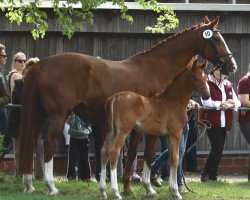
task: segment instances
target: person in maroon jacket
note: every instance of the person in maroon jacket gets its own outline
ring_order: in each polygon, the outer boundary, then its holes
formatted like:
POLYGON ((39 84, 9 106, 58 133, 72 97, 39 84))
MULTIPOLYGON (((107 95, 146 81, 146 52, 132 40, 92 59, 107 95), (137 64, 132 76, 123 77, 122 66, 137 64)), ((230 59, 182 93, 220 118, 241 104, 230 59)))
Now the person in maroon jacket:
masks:
POLYGON ((201 119, 208 120, 211 124, 211 129, 207 130, 207 134, 210 142, 211 148, 210 152, 206 160, 201 176, 201 181, 204 182, 210 180, 217 180, 218 170, 219 164, 221 159, 227 132, 231 129, 232 125, 233 109, 236 111, 241 104, 237 97, 232 85, 227 79, 227 77, 220 73, 219 69, 211 71, 208 77, 208 81, 207 81, 211 96, 208 100, 201 100, 202 104, 204 108, 215 108, 208 110, 203 110, 201 113, 201 119))
MULTIPOLYGON (((243 107, 250 107, 250 64, 246 75, 241 78, 238 83, 237 89, 238 97, 243 107)), ((238 118, 240 129, 245 138, 250 145, 250 112, 245 110, 239 112, 238 118)))

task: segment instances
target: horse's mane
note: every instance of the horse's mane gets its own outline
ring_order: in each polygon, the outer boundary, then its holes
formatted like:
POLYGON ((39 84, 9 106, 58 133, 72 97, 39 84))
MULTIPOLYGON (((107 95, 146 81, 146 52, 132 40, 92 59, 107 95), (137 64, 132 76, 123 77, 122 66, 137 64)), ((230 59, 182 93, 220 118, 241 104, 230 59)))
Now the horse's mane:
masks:
POLYGON ((175 39, 186 32, 200 27, 205 24, 201 22, 198 22, 198 23, 190 27, 176 33, 159 42, 155 45, 149 49, 141 52, 137 53, 130 57, 131 58, 135 57, 139 55, 143 55, 147 53, 152 51, 153 50, 174 39, 175 39))

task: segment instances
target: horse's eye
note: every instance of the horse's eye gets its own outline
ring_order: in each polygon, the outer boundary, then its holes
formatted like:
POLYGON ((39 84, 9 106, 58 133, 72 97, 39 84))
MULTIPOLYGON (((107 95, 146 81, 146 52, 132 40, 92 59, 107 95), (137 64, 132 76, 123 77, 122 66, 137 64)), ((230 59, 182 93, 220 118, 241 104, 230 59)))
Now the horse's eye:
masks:
POLYGON ((224 60, 220 59, 217 61, 218 66, 219 65, 220 66, 224 64, 224 60))

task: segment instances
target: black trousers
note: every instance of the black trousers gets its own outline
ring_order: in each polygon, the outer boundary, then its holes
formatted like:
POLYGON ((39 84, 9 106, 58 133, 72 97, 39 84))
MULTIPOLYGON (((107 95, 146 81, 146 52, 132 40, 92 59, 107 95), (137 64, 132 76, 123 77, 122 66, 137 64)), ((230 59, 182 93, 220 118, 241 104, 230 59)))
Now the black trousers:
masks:
POLYGON ((207 135, 209 139, 211 147, 210 153, 209 154, 206 160, 203 172, 204 175, 208 175, 210 180, 217 180, 218 169, 221 159, 224 147, 224 145, 226 137, 226 132, 225 128, 218 128, 214 127, 207 131, 207 135))
POLYGON ((68 154, 68 163, 67 178, 70 179, 75 179, 76 177, 76 167, 78 168, 77 172, 78 176, 78 180, 79 179, 83 180, 91 178, 91 170, 89 160, 89 141, 87 138, 83 139, 78 139, 70 137, 70 142, 68 154))
MULTIPOLYGON (((194 172, 198 170, 197 161, 197 150, 195 145, 189 152, 190 153, 186 153, 186 170, 189 171, 194 172)), ((191 119, 189 121, 189 129, 187 141, 186 148, 186 150, 194 144, 197 140, 198 130, 196 126, 195 127, 195 122, 196 122, 194 118, 192 116, 191 119)))

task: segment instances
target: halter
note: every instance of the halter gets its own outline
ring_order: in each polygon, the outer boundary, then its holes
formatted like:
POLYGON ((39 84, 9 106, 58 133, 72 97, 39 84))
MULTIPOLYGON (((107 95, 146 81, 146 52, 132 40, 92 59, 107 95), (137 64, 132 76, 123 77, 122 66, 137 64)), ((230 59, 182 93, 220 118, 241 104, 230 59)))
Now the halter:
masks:
MULTIPOLYGON (((214 62, 212 62, 214 66, 214 70, 219 69, 223 74, 224 70, 223 70, 225 66, 229 61, 230 63, 231 58, 233 58, 235 54, 236 53, 230 53, 222 55, 219 54, 219 51, 214 40, 212 40, 213 35, 212 37, 211 35, 211 37, 206 39, 210 45, 214 50, 214 51, 218 53, 217 54, 214 62)), ((210 30, 213 32, 220 32, 220 30, 210 30)), ((205 46, 204 47, 205 49, 205 46)))

